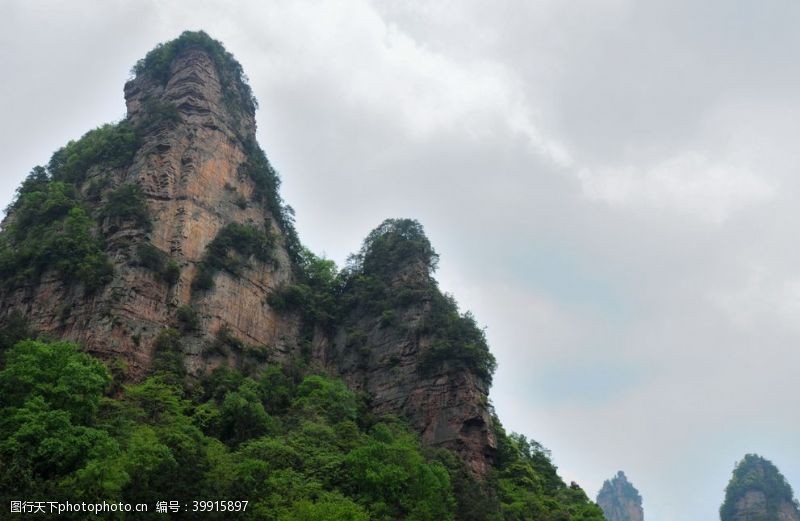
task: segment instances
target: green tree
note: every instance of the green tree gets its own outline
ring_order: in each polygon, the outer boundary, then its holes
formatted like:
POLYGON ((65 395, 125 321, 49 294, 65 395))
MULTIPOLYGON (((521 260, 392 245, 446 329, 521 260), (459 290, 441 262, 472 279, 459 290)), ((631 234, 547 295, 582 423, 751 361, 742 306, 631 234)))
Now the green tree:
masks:
POLYGON ((747 454, 741 461, 737 462, 731 479, 726 487, 725 500, 720 509, 720 516, 722 521, 734 521, 746 516, 748 520, 757 521, 769 521, 777 518, 779 509, 783 504, 799 513, 800 507, 795 499, 792 488, 774 464, 770 461, 756 454, 747 454), (765 497, 765 503, 758 506, 756 510, 745 512, 739 512, 738 502, 750 491, 760 492, 765 497))

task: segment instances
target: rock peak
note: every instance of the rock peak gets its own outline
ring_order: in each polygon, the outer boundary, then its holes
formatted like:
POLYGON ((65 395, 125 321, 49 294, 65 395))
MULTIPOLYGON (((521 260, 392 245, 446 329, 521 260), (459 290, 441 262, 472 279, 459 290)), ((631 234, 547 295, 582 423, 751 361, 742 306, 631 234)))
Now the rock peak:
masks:
POLYGON ((605 516, 608 521, 643 521, 642 499, 638 491, 628 480, 624 472, 620 470, 612 480, 606 480, 600 492, 598 493, 597 502, 603 511, 605 516))
POLYGON ((731 479, 726 489, 725 501, 720 510, 720 518, 724 521, 742 521, 760 519, 767 519, 779 521, 800 521, 800 507, 794 497, 793 491, 790 485, 772 462, 756 454, 747 454, 736 466, 731 479))
POLYGON ((135 77, 125 85, 125 95, 129 119, 135 122, 147 122, 179 117, 184 123, 193 123, 213 128, 223 127, 232 132, 243 142, 250 142, 255 140, 255 111, 257 104, 240 64, 224 47, 221 43, 202 31, 186 31, 174 40, 158 45, 134 65, 131 72, 135 77))

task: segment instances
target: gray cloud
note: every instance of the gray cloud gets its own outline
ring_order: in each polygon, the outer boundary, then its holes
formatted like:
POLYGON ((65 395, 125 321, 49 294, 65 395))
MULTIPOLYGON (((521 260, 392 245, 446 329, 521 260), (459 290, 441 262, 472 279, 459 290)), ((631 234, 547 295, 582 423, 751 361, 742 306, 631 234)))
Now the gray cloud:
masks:
POLYGON ((4 146, 0 191, 4 205, 28 170, 72 137, 124 114, 121 89, 131 65, 151 47, 189 28, 205 28, 241 60, 262 105, 258 115, 260 141, 284 179, 283 196, 297 209, 299 234, 309 246, 341 262, 385 216, 419 217, 442 257, 439 279, 484 325, 500 364, 492 397, 506 426, 536 438, 551 449, 564 477, 577 480, 592 494, 621 467, 643 493, 648 520, 714 519, 735 459, 755 450, 774 460, 795 486, 800 488, 800 402, 795 379, 800 361, 800 250, 795 240, 799 159, 794 141, 800 132, 799 7, 789 0, 764 3, 608 0, 465 2, 171 2, 152 0, 148 2, 6 2, 0 24, 0 59, 5 79, 0 85, 0 137, 4 146))

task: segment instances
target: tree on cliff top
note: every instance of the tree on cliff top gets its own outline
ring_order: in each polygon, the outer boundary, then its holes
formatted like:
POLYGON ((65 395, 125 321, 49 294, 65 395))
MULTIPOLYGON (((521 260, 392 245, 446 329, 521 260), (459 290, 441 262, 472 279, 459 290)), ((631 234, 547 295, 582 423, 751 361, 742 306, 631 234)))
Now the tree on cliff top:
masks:
POLYGON ((749 492, 754 491, 764 494, 765 502, 763 512, 758 513, 761 517, 747 517, 748 520, 759 521, 768 521, 777 519, 778 510, 782 504, 793 505, 796 511, 799 507, 790 485, 772 462, 756 454, 747 454, 741 461, 737 463, 730 481, 726 489, 725 500, 720 509, 720 516, 722 521, 733 521, 740 518, 738 514, 738 504, 749 492))

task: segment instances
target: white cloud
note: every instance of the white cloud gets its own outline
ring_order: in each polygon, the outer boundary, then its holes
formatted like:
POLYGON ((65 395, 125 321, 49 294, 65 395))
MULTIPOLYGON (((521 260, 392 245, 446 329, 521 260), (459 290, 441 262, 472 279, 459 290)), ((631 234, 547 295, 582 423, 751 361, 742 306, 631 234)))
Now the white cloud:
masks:
POLYGON ((643 209, 670 210, 695 216, 705 221, 718 224, 723 222, 735 211, 749 205, 768 201, 775 193, 775 189, 770 183, 746 166, 716 162, 697 152, 685 152, 668 160, 649 167, 639 168, 633 166, 609 167, 594 169, 584 168, 578 174, 584 193, 588 198, 605 202, 611 205, 643 209))

